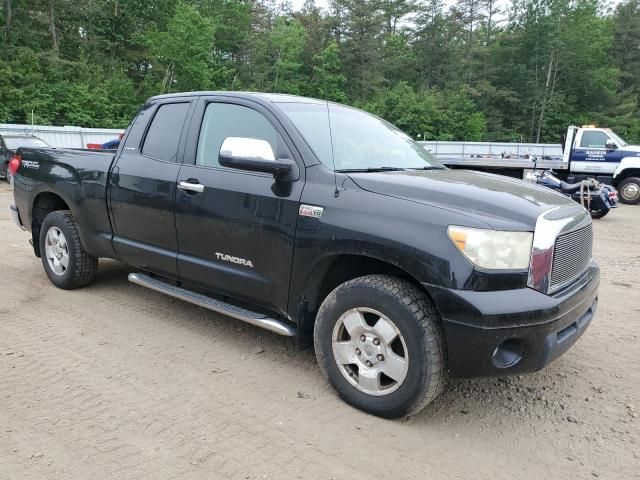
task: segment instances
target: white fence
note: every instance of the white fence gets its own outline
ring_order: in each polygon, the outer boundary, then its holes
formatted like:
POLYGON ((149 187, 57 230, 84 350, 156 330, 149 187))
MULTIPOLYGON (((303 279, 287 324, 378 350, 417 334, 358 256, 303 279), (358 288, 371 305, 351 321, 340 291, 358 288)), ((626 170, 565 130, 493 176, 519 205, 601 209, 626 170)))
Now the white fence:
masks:
MULTIPOLYGON (((492 156, 496 157, 507 156, 519 158, 526 156, 545 157, 562 157, 562 149, 560 144, 506 143, 480 142, 430 141, 422 141, 417 142, 438 157, 455 157, 460 158, 492 156)), ((21 134, 27 134, 34 135, 42 139, 50 145, 57 148, 87 148, 88 143, 101 144, 117 138, 125 129, 82 128, 73 126, 56 127, 52 126, 9 124, 0 124, 0 135, 21 134)))
POLYGON ((117 139, 119 134, 125 131, 122 129, 84 128, 72 126, 57 127, 53 126, 9 124, 0 124, 0 135, 23 134, 34 135, 40 138, 53 147, 60 148, 87 148, 87 144, 101 144, 113 139, 117 139))
POLYGON ((522 158, 526 156, 533 157, 562 157, 562 148, 560 144, 509 143, 477 142, 430 141, 422 141, 418 143, 438 157, 457 157, 459 158, 484 156, 497 157, 508 156, 512 158, 522 158))

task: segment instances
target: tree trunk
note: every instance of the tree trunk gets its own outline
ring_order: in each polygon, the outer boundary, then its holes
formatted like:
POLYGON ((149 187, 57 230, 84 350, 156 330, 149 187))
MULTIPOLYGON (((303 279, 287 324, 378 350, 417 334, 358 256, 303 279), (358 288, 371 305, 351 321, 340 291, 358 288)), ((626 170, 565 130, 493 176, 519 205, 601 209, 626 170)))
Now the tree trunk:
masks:
POLYGON ((52 45, 52 49, 56 55, 59 53, 59 44, 58 39, 55 22, 55 15, 54 0, 49 0, 49 21, 50 23, 49 28, 51 36, 52 45))
POLYGON ((11 39, 12 7, 11 0, 6 0, 5 3, 5 41, 6 44, 9 44, 11 39))
MULTIPOLYGON (((549 96, 549 91, 550 91, 554 59, 554 51, 552 50, 550 54, 545 85, 545 88, 539 116, 537 130, 536 139, 536 143, 539 143, 540 141, 541 132, 544 120, 544 116, 547 103, 549 96)), ((555 86, 555 75, 554 78, 553 86, 555 86)))
POLYGON ((277 93, 278 82, 279 80, 279 70, 281 62, 281 60, 282 50, 278 50, 278 57, 276 62, 275 81, 274 79, 273 92, 277 93))

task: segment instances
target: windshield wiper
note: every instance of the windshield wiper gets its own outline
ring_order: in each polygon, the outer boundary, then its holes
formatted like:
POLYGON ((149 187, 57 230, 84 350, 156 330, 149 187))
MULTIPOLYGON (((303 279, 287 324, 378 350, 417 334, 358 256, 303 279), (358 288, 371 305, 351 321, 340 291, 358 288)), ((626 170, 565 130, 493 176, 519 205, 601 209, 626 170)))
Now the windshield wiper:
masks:
POLYGON ((416 167, 410 168, 413 170, 435 170, 444 169, 444 167, 438 166, 426 166, 422 167, 416 167))
POLYGON ((397 171, 402 171, 406 168, 398 167, 393 167, 384 166, 380 167, 369 167, 365 168, 343 169, 339 169, 335 172, 344 173, 363 173, 374 172, 397 171))

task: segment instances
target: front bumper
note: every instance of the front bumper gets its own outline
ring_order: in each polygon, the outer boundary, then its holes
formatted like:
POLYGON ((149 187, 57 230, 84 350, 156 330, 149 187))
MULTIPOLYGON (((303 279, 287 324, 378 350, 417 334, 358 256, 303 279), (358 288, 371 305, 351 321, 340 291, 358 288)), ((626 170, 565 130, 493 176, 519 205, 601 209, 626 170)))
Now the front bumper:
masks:
POLYGON ((586 330, 596 311, 599 280, 599 268, 593 261, 587 271, 572 285, 552 295, 546 295, 530 288, 502 291, 485 292, 427 287, 431 293, 442 317, 449 358, 450 374, 455 377, 506 376, 540 370, 568 350, 586 330))

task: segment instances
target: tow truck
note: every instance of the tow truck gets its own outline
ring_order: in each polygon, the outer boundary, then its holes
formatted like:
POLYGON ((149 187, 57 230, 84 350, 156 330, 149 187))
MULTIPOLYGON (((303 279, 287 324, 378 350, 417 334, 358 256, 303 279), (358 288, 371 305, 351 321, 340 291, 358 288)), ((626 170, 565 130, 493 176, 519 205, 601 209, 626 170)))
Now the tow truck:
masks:
MULTIPOLYGON (((480 171, 486 171, 523 179, 533 179, 532 172, 541 169, 552 169, 557 177, 569 183, 573 183, 590 178, 594 178, 602 183, 613 185, 617 189, 621 203, 632 204, 640 204, 640 146, 630 145, 609 128, 603 128, 592 125, 585 125, 581 127, 569 126, 558 151, 558 155, 540 155, 519 154, 516 158, 503 152, 498 153, 492 150, 491 144, 465 142, 465 154, 458 156, 439 155, 434 152, 440 161, 451 168, 461 168, 480 171)), ((419 142, 429 150, 433 150, 432 145, 428 142, 419 142)), ((504 149, 504 143, 499 147, 504 149)), ((517 149, 522 152, 527 149, 517 149)), ((519 144, 512 144, 515 148, 519 144)))

